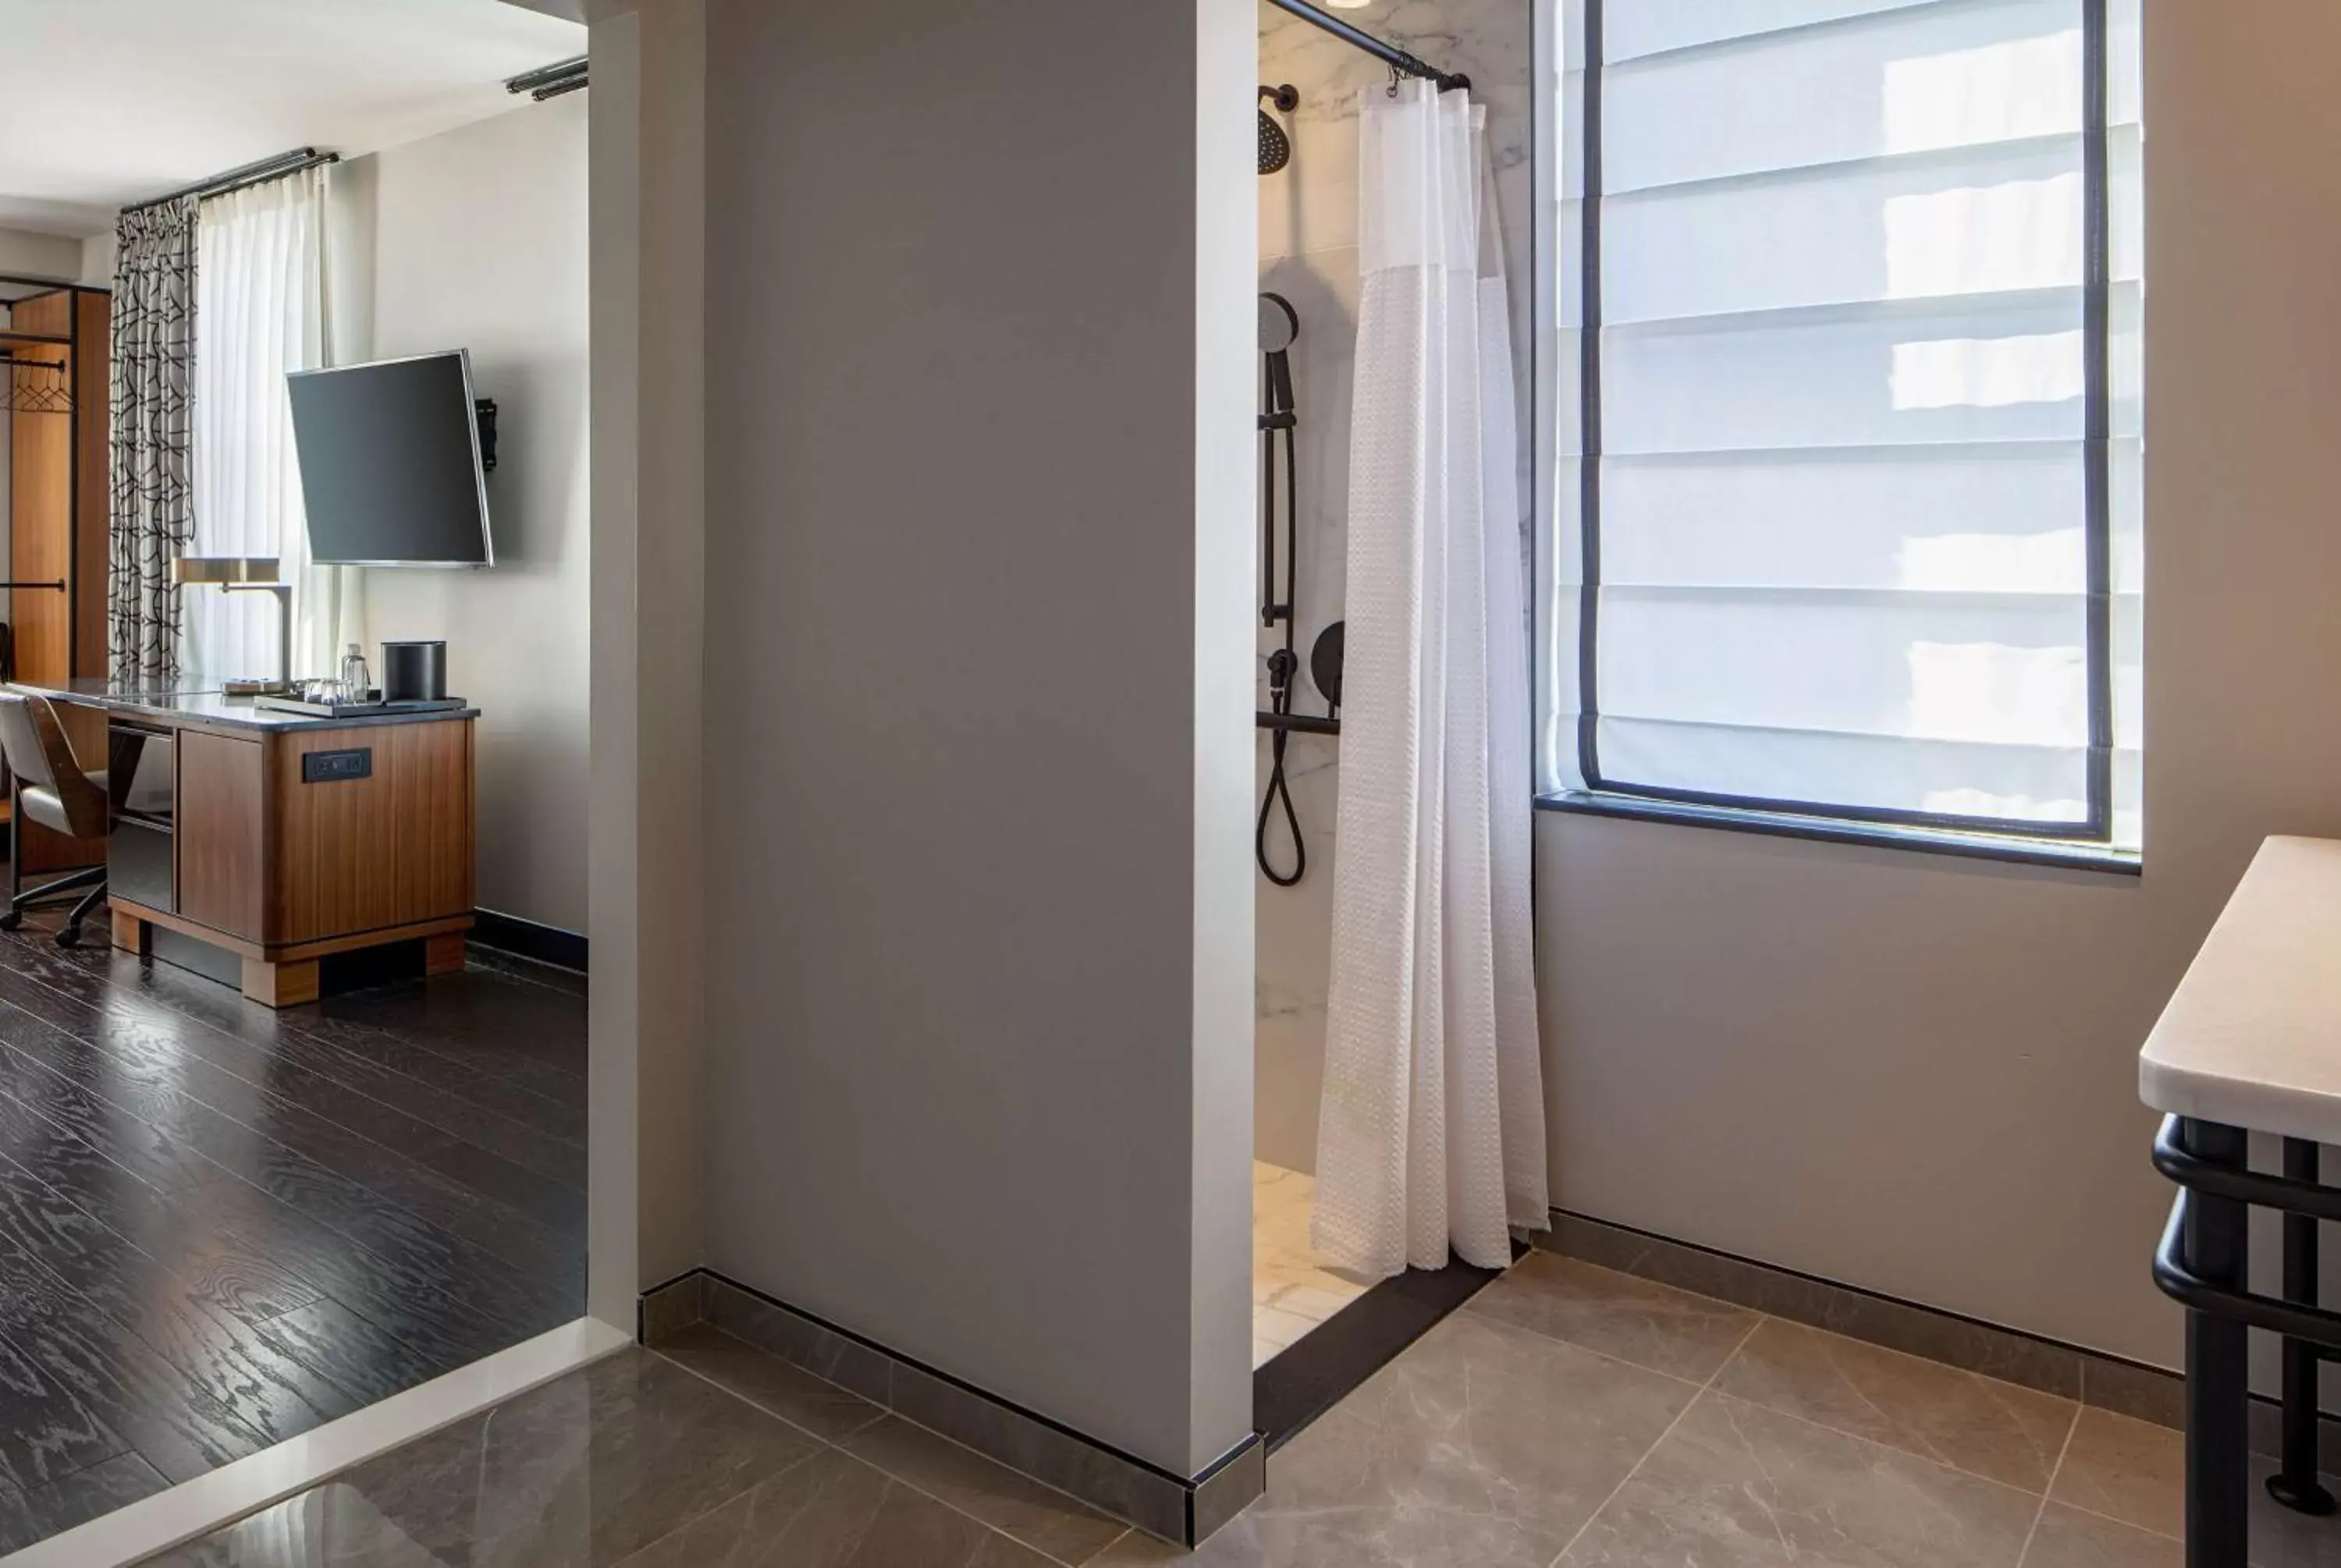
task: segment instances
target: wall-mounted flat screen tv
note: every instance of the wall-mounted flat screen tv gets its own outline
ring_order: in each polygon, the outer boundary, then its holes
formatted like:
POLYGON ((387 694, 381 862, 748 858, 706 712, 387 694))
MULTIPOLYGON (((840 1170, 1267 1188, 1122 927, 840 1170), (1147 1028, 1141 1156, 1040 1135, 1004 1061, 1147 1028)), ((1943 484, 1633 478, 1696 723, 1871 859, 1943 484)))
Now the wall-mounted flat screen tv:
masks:
POLYGON ((482 567, 493 563, 489 516, 468 350, 455 351, 289 374, 288 387, 312 557, 319 564, 482 567))

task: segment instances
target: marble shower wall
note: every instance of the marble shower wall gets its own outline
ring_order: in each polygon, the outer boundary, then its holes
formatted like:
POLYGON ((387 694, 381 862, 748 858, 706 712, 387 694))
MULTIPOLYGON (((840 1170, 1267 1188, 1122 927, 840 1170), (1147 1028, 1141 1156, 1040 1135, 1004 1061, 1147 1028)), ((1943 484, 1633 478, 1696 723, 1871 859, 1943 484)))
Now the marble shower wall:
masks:
MULTIPOLYGON (((1286 170, 1260 180, 1261 287, 1289 299, 1301 323, 1291 353, 1299 413, 1299 650, 1304 663, 1296 709, 1321 714, 1326 705, 1306 675, 1308 652, 1320 630, 1343 617, 1348 458, 1358 295, 1358 105, 1361 94, 1388 84, 1386 66, 1309 25, 1263 3, 1260 6, 1260 82, 1298 87, 1301 105, 1282 122, 1295 148, 1286 170)), ((1302 735, 1290 740, 1286 770, 1308 850, 1307 874, 1296 888, 1280 888, 1257 874, 1256 1035, 1256 1154, 1261 1160, 1312 1174, 1324 1044, 1340 740, 1302 735)), ((1531 0, 1378 0, 1340 15, 1443 68, 1469 75, 1476 100, 1485 104, 1508 260, 1523 440, 1521 495, 1528 498, 1531 218, 1531 0)), ((1270 851, 1280 870, 1291 863, 1280 810, 1270 824, 1270 851)), ((1270 755, 1265 731, 1258 742, 1258 787, 1267 788, 1270 755)), ((1281 632, 1260 632, 1260 659, 1281 645, 1281 632)), ((1268 702, 1263 662, 1259 703, 1268 702)))

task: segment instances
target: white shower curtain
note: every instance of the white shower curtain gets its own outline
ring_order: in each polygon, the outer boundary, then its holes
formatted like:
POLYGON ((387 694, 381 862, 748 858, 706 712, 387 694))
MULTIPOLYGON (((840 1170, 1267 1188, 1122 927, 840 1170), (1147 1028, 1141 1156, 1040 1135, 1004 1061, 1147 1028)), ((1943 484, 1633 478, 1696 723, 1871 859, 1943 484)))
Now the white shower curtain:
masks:
POLYGON ((1419 80, 1366 92, 1360 116, 1360 307, 1350 470, 1347 657, 1327 1052, 1319 1145, 1315 1244, 1343 1265, 1377 1276, 1446 1265, 1450 1252, 1487 1268, 1509 1264, 1508 1226, 1548 1224, 1543 1107, 1529 938, 1529 708, 1513 372, 1502 258, 1479 107, 1419 80))

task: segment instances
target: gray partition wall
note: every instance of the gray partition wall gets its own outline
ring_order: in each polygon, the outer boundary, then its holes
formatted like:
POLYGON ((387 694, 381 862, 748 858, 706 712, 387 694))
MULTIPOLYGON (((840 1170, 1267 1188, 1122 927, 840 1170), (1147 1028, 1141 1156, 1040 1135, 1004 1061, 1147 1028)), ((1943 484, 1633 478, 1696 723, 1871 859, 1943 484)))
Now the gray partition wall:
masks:
MULTIPOLYGON (((1255 255, 1253 0, 1035 0, 1013 6, 707 0, 703 995, 702 1261, 722 1275, 1163 1469, 1192 1475, 1250 1434, 1251 307, 1255 255)), ((641 638, 693 636, 644 618, 641 638)))

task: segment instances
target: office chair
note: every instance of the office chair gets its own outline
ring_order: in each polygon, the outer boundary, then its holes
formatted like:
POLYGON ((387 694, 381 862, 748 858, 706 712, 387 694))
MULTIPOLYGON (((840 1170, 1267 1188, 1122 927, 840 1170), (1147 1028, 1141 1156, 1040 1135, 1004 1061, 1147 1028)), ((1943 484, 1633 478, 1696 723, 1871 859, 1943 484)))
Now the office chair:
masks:
POLYGON ((0 754, 13 776, 9 898, 5 911, 0 911, 0 931, 18 928, 26 907, 66 892, 86 888, 55 938, 62 948, 78 946, 82 922, 105 896, 106 868, 103 865, 71 873, 26 891, 22 885, 22 823, 26 819, 74 838, 105 839, 111 825, 105 772, 88 773, 79 766, 55 712, 46 699, 0 691, 0 754))

